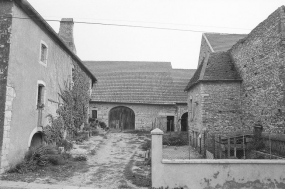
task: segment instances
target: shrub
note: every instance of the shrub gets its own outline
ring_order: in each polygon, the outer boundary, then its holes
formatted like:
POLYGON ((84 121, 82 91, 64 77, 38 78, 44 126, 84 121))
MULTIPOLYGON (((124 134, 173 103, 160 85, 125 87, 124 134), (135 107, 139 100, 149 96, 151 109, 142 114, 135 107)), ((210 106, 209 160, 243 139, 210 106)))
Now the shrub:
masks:
POLYGON ((72 159, 75 161, 87 161, 87 157, 84 155, 79 155, 75 157, 72 159))
POLYGON ((99 135, 99 131, 97 130, 92 130, 91 132, 92 136, 96 136, 99 135))
POLYGON ((36 170, 38 166, 45 166, 50 163, 56 164, 57 165, 61 163, 63 163, 62 162, 59 157, 56 158, 55 156, 60 156, 58 152, 58 150, 56 146, 48 145, 46 146, 42 145, 37 147, 29 149, 29 150, 25 155, 24 159, 19 163, 17 164, 12 168, 7 172, 9 172, 26 173, 24 172, 32 171, 36 170))
POLYGON ((99 124, 102 129, 105 129, 107 126, 105 122, 101 122, 100 120, 99 124))
POLYGON ((88 123, 84 123, 84 125, 83 130, 86 131, 90 131, 91 129, 90 125, 88 123))
POLYGON ((88 137, 88 133, 84 132, 80 132, 76 134, 78 135, 75 137, 75 141, 80 143, 86 140, 88 140, 89 136, 88 137))
POLYGON ((141 146, 141 148, 145 151, 149 150, 151 147, 151 141, 149 140, 145 140, 145 141, 141 146))
POLYGON ((163 137, 163 145, 175 146, 179 146, 188 145, 188 140, 184 138, 183 137, 180 133, 179 135, 169 136, 167 136, 167 135, 163 137))
POLYGON ((73 144, 65 139, 61 140, 57 145, 60 147, 64 147, 65 150, 68 151, 72 149, 73 148, 73 144))
POLYGON ((58 155, 47 155, 46 157, 49 163, 53 164, 54 165, 64 165, 66 162, 64 158, 62 157, 64 156, 58 155))

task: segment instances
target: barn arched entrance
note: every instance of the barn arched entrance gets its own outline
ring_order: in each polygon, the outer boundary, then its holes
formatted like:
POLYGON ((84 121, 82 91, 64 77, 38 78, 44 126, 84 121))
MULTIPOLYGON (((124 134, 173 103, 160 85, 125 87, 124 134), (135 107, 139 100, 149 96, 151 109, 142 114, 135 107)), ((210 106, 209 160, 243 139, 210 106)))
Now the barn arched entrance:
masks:
POLYGON ((181 118, 181 131, 187 131, 188 129, 188 112, 187 112, 183 114, 181 118))
POLYGON ((133 110, 127 107, 121 106, 117 106, 119 107, 112 108, 109 113, 109 126, 110 128, 114 128, 126 130, 134 130, 135 128, 135 114, 133 110))

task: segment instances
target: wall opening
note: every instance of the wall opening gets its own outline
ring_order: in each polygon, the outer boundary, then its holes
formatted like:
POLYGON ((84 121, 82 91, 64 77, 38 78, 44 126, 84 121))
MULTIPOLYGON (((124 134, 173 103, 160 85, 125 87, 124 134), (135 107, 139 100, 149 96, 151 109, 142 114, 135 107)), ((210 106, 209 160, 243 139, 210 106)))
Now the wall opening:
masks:
POLYGON ((93 119, 97 119, 97 110, 92 110, 91 113, 91 115, 93 119))
POLYGON ((187 131, 188 129, 188 112, 187 112, 183 114, 181 118, 181 131, 187 131))
POLYGON ((174 116, 167 116, 167 131, 174 131, 174 116))
POLYGON ((109 113, 109 127, 114 128, 125 130, 134 130, 135 128, 135 114, 133 110, 127 107, 121 106, 113 108, 112 108, 109 113))
POLYGON ((30 148, 34 148, 40 146, 43 142, 43 136, 41 132, 38 132, 34 134, 31 140, 30 148))

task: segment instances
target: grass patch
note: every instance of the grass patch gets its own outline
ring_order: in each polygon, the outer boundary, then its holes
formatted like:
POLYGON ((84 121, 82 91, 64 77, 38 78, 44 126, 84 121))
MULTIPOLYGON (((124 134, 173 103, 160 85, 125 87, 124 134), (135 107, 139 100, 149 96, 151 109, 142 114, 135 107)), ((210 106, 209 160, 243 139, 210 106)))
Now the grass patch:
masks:
POLYGON ((132 183, 133 184, 139 187, 151 187, 151 178, 150 174, 146 175, 143 175, 135 173, 132 170, 132 168, 136 162, 133 160, 131 160, 126 166, 124 170, 124 174, 126 178, 127 179, 131 181, 132 183))

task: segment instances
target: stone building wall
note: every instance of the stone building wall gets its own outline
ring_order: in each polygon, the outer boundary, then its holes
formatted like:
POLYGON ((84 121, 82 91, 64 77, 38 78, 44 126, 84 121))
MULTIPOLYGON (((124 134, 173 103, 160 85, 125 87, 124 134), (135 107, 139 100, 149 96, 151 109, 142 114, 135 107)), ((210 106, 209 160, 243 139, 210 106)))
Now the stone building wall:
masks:
POLYGON ((11 106, 14 98, 13 89, 7 86, 8 64, 9 60, 10 46, 11 31, 12 19, 8 17, 12 16, 12 8, 13 4, 10 2, 3 3, 0 1, 1 4, 0 9, 0 48, 0 106, 0 172, 1 174, 4 170, 1 168, 7 166, 8 162, 7 157, 7 150, 9 147, 10 122, 11 120, 11 106))
POLYGON ((266 20, 261 23, 244 39, 240 41, 229 51, 236 67, 243 80, 241 87, 242 124, 250 129, 257 123, 261 123, 266 131, 277 133, 284 133, 285 129, 284 125, 285 121, 285 68, 284 64, 285 60, 285 42, 282 43, 282 35, 284 40, 285 24, 285 10, 284 6, 278 9, 269 16, 266 20))
POLYGON ((212 82, 208 81, 208 82, 199 83, 191 88, 188 92, 188 113, 189 132, 191 140, 191 144, 195 147, 199 147, 200 151, 204 153, 204 134, 209 133, 213 133, 226 134, 226 133, 244 130, 241 124, 240 117, 241 110, 240 109, 240 82, 216 82, 218 81, 212 82))
POLYGON ((230 82, 222 81, 220 82, 203 82, 201 85, 201 98, 202 98, 201 102, 202 110, 201 114, 203 127, 202 130, 205 128, 206 131, 210 133, 225 133, 236 132, 245 130, 241 124, 241 119, 240 115, 241 111, 240 106, 240 82, 230 82))
POLYGON ((187 106, 185 105, 178 108, 177 106, 173 105, 162 105, 140 104, 132 104, 114 103, 92 102, 90 104, 90 111, 95 110, 97 110, 97 114, 98 120, 105 122, 108 126, 109 113, 111 109, 119 106, 123 106, 129 108, 133 110, 135 114, 135 129, 138 130, 149 130, 152 128, 153 124, 155 121, 155 119, 160 117, 174 116, 174 120, 175 126, 176 126, 178 119, 178 112, 182 112, 187 109, 187 106))
POLYGON ((202 109, 202 101, 201 86, 202 88, 201 84, 197 84, 197 85, 191 88, 188 92, 188 101, 187 99, 188 107, 188 120, 189 130, 193 131, 198 132, 202 129, 202 113, 201 115, 202 109))

